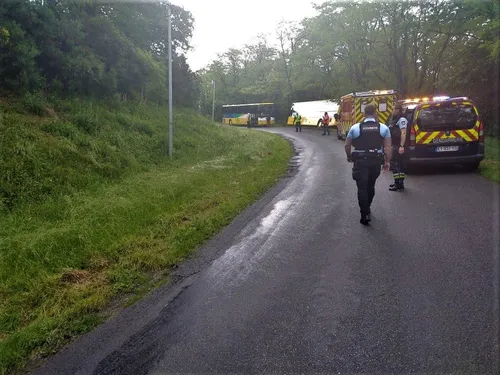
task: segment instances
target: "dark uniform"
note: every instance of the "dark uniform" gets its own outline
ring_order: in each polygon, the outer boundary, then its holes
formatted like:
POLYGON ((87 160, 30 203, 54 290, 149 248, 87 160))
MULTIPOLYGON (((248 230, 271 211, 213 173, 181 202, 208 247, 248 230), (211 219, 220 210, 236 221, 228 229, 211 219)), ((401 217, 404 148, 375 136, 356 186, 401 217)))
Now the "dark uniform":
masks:
POLYGON ((390 138, 390 133, 389 129, 385 124, 381 124, 372 118, 367 118, 363 123, 355 124, 350 130, 347 137, 353 139, 352 144, 355 148, 351 155, 352 160, 354 163, 352 174, 353 178, 356 182, 358 190, 358 201, 362 218, 361 220, 364 225, 370 220, 369 216, 371 212, 370 208, 375 194, 375 183, 381 172, 381 167, 384 163, 384 156, 383 152, 384 138, 390 138))
POLYGON ((391 191, 403 190, 404 188, 405 173, 404 172, 404 154, 399 154, 399 148, 401 145, 401 129, 405 129, 408 123, 407 119, 401 115, 397 115, 393 120, 390 125, 391 136, 392 140, 392 150, 393 150, 390 169, 393 173, 394 183, 390 187, 391 191))

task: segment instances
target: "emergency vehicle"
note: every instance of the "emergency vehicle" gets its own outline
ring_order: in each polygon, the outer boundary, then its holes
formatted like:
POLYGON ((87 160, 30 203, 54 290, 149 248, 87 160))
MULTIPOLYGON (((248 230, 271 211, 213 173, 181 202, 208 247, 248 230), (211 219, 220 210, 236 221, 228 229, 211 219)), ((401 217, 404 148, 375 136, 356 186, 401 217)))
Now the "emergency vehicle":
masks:
POLYGON ((429 98, 412 98, 399 101, 403 107, 404 115, 408 120, 408 126, 406 143, 407 147, 405 160, 406 166, 437 164, 461 164, 472 170, 477 169, 480 163, 484 158, 484 129, 477 109, 473 102, 466 97, 459 97, 451 98, 447 96, 429 98))
POLYGON ((370 90, 372 91, 360 92, 355 92, 342 96, 340 102, 338 114, 340 118, 337 125, 337 135, 338 139, 345 139, 349 130, 354 124, 362 122, 364 117, 363 113, 366 105, 371 104, 375 105, 378 115, 379 122, 386 123, 393 110, 397 100, 397 94, 395 90, 370 90))

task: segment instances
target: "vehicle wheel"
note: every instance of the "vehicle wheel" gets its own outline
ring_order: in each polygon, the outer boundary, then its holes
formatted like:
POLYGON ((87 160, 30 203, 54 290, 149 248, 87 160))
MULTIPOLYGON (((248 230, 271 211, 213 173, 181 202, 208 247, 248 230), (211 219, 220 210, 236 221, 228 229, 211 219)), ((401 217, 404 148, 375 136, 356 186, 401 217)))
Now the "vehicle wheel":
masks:
POLYGON ((475 172, 479 168, 480 162, 472 162, 474 163, 470 163, 463 165, 466 170, 470 172, 475 172))

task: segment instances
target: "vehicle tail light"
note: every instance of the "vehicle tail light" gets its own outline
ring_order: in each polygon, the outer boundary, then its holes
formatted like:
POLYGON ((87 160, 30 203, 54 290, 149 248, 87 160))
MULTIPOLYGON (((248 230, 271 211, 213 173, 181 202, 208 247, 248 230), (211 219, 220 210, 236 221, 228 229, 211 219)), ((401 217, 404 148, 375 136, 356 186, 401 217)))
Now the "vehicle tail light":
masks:
POLYGON ((416 131, 414 126, 411 126, 410 137, 410 146, 415 146, 416 142, 416 131))

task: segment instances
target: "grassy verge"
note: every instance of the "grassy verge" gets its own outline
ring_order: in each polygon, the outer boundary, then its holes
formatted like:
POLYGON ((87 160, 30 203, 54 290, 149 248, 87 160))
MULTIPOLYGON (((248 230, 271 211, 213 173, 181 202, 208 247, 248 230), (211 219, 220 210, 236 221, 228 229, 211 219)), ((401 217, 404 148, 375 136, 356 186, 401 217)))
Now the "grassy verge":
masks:
POLYGON ((493 181, 500 182, 500 138, 492 137, 487 137, 485 141, 485 159, 481 162, 480 169, 480 173, 487 178, 493 181))
POLYGON ((40 118, 18 113, 3 114, 1 145, 5 159, 16 172, 9 171, 11 178, 2 180, 1 188, 3 207, 0 211, 0 373, 6 373, 23 367, 27 360, 51 354, 73 338, 92 329, 104 319, 103 312, 111 301, 122 296, 133 298, 146 292, 154 283, 167 278, 169 267, 183 260, 272 185, 286 170, 291 151, 287 142, 273 135, 249 130, 217 126, 188 111, 179 111, 175 116, 175 160, 169 161, 164 154, 166 112, 160 108, 146 107, 115 110, 99 107, 87 112, 87 104, 70 105, 55 116, 40 118), (100 127, 84 129, 89 122, 100 127))

